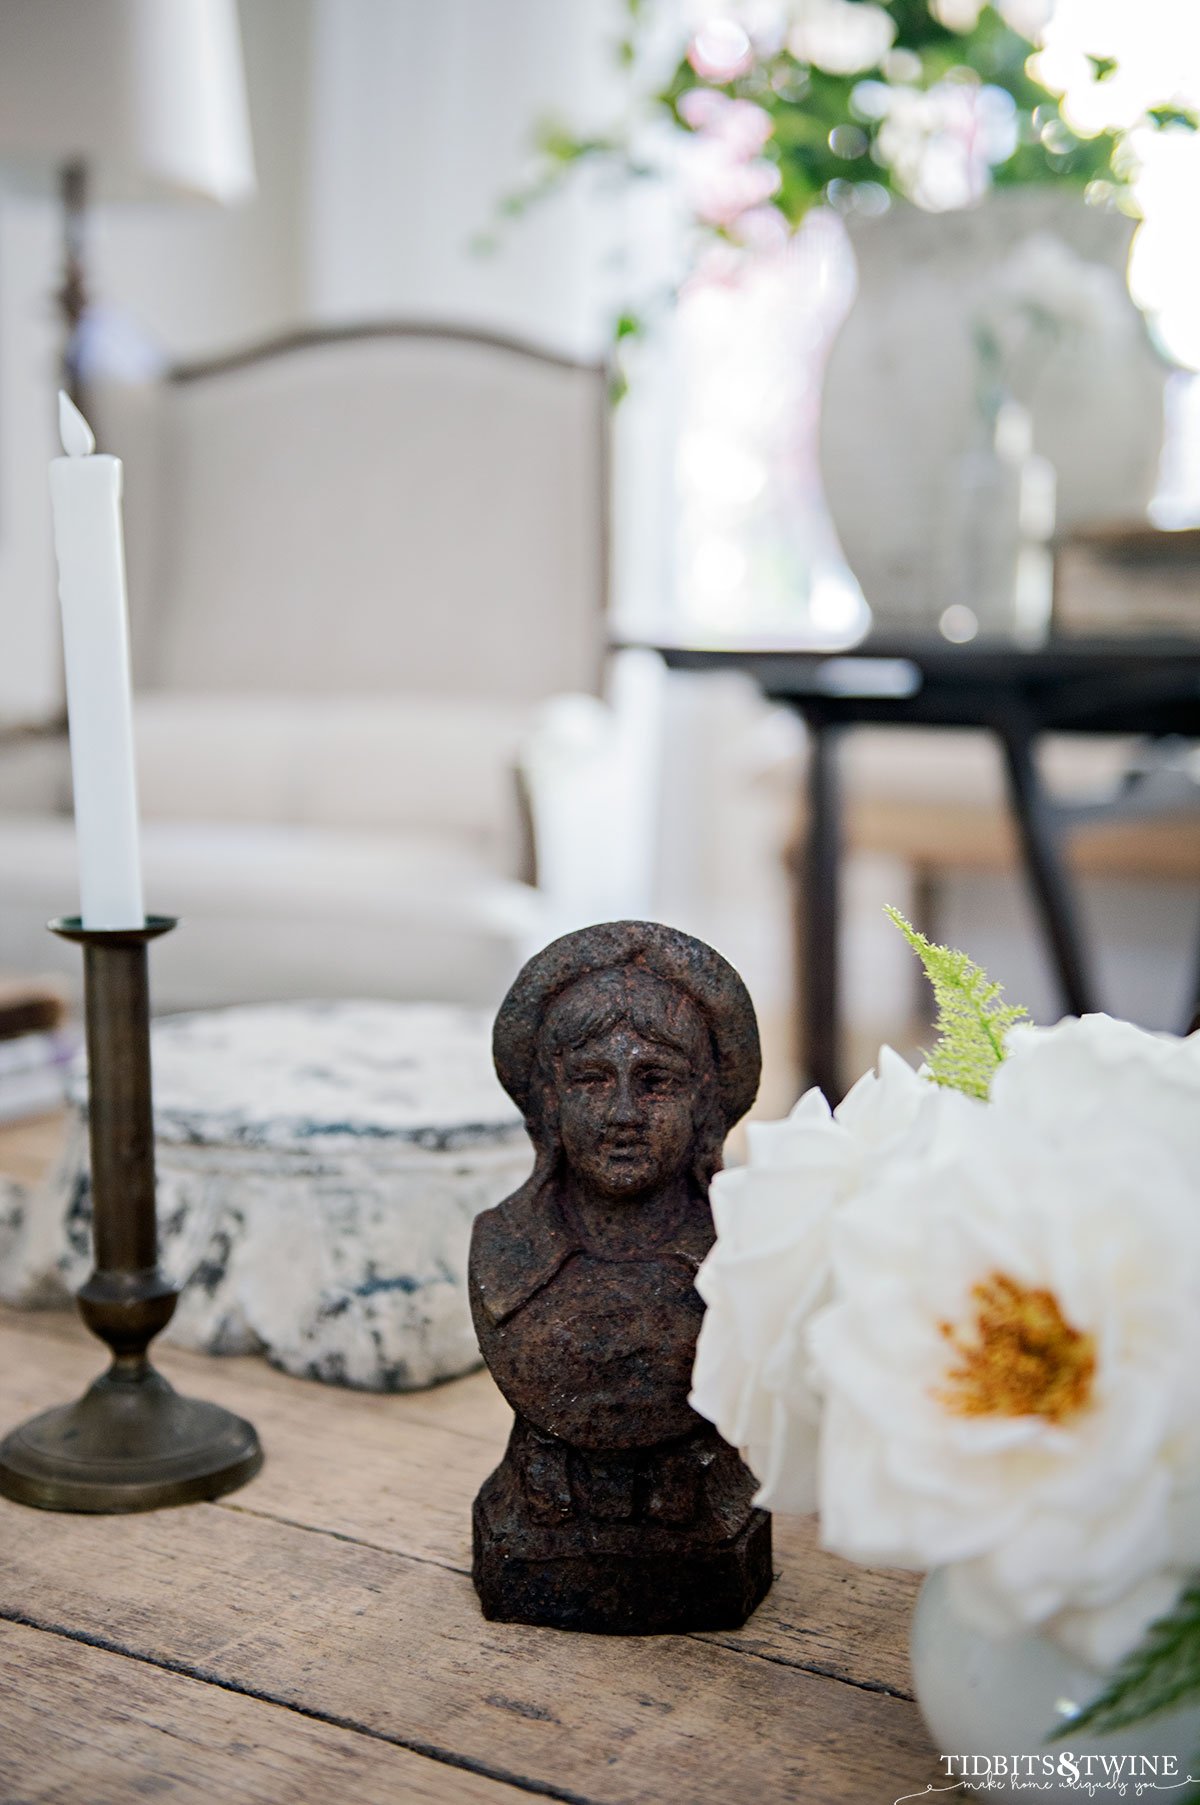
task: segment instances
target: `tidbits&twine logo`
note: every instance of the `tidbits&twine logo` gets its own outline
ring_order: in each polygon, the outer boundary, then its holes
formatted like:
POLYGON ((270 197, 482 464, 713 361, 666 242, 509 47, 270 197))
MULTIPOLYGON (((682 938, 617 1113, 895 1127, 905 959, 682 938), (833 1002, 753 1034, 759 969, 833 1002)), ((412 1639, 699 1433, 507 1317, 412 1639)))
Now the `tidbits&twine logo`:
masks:
POLYGON ((894 1805, 965 1785, 974 1793, 1000 1792, 1008 1795, 1073 1792, 1084 1798, 1138 1798, 1154 1792, 1173 1792, 1196 1784, 1196 1778, 1182 1770, 1175 1755, 1117 1754, 1081 1754, 1068 1749, 1040 1754, 940 1756, 949 1783, 944 1788, 928 1784, 923 1792, 904 1795, 894 1805))

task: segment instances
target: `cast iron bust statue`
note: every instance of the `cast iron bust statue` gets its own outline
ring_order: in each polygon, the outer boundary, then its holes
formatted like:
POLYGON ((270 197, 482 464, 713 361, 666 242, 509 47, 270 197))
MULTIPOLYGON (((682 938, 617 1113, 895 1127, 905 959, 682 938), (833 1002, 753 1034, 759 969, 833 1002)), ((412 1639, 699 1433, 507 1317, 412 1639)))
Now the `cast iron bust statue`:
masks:
POLYGON ((753 1004, 736 972, 704 943, 657 923, 623 922, 585 929, 555 942, 525 965, 499 1011, 493 1040, 497 1072, 524 1114, 537 1159, 524 1187, 475 1222, 470 1259, 471 1307, 483 1356, 516 1415, 504 1460, 481 1488, 474 1507, 474 1578, 486 1617, 603 1632, 643 1633, 740 1626, 771 1582, 770 1518, 751 1504, 756 1482, 737 1454, 687 1403, 702 1304, 692 1281, 715 1236, 707 1196, 727 1132, 753 1102, 761 1068, 753 1004))

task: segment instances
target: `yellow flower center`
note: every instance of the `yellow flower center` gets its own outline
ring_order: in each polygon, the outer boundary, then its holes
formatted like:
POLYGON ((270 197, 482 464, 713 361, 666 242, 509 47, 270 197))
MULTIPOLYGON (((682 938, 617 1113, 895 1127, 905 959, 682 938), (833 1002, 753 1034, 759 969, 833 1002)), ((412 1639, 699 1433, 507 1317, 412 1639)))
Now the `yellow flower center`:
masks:
POLYGON ((1040 1416, 1056 1424, 1084 1407, 1090 1399, 1096 1368, 1095 1339, 1066 1322, 1054 1294, 1047 1289, 1029 1288, 998 1271, 972 1288, 976 1312, 972 1332, 964 1333, 946 1321, 939 1325, 940 1333, 953 1347, 957 1362, 948 1369, 946 1389, 938 1394, 938 1401, 959 1415, 1040 1416))

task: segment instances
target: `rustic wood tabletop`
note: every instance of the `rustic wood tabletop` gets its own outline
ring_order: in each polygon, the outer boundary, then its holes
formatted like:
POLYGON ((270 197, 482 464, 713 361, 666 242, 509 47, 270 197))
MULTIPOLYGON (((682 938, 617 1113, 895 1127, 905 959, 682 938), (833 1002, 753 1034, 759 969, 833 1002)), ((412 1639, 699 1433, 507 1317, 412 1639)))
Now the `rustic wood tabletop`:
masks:
MULTIPOLYGON (((620 1640, 485 1622, 469 1579, 471 1497, 502 1451, 511 1415, 486 1373, 404 1397, 354 1393, 286 1377, 254 1359, 214 1359, 159 1347, 157 1362, 174 1384, 251 1417, 267 1450, 264 1471, 243 1490, 219 1502, 109 1519, 42 1513, 0 1500, 0 1799, 7 1805, 119 1805, 145 1798, 185 1805, 395 1805, 396 1801, 514 1802, 520 1794, 600 1805, 777 1805, 886 1805, 944 1783, 912 1698, 906 1643, 914 1586, 909 1577, 861 1572, 818 1551, 808 1521, 776 1519, 775 1587, 742 1631, 620 1640)), ((77 1393, 102 1364, 103 1351, 68 1314, 0 1311, 0 1430, 77 1393)), ((13 1144, 0 1132, 0 1171, 14 1169, 13 1144)))

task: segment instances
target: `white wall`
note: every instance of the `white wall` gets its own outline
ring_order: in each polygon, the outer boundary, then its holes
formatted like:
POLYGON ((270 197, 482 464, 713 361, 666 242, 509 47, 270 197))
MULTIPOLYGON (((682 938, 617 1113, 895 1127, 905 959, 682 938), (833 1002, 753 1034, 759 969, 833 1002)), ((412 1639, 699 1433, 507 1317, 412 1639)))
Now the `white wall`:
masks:
MULTIPOLYGON (((611 257, 613 202, 577 184, 509 231, 496 254, 480 258, 470 244, 496 217, 496 201, 524 179, 533 120, 552 112, 576 122, 607 119, 617 87, 610 50, 624 10, 617 0, 239 0, 259 185, 257 199, 242 209, 106 205, 92 209, 89 260, 94 295, 121 329, 106 340, 111 354, 187 361, 308 321, 393 317, 449 319, 515 334, 581 356, 601 355, 622 277, 611 257)), ((53 399, 58 347, 53 294, 59 275, 58 211, 52 196, 23 193, 0 169, 0 720, 41 715, 58 703, 58 656, 45 468, 55 448, 53 399)))
MULTIPOLYGON (((555 116, 582 130, 611 128, 629 94, 612 52, 625 18, 623 0, 382 0, 314 0, 313 97, 308 299, 314 318, 333 321, 379 318, 446 320, 511 334, 577 357, 600 358, 609 352, 612 319, 630 296, 667 289, 674 269, 672 203, 651 183, 639 194, 578 174, 517 222, 503 226, 490 256, 473 248, 480 236, 497 227, 499 199, 525 185, 535 121, 555 116)), ((664 615, 673 591, 673 365, 668 321, 614 419, 614 595, 619 625, 632 630, 664 615)))
MULTIPOLYGON (((290 325, 305 313, 310 16, 309 0, 242 0, 243 39, 259 181, 258 197, 241 209, 154 205, 97 206, 90 217, 89 262, 94 298, 123 321, 129 344, 170 361, 204 355, 290 325)), ((45 467, 55 448, 53 404, 59 344, 53 297, 60 258, 58 210, 52 196, 28 194, 0 171, 0 720, 41 715, 58 705, 58 641, 45 467)))
POLYGON ((314 0, 312 207, 308 255, 310 305, 316 318, 340 320, 392 316, 445 319, 509 332, 578 355, 594 355, 603 345, 607 312, 603 298, 603 246, 597 240, 594 194, 574 183, 511 231, 498 253, 480 257, 471 242, 495 224, 497 199, 520 186, 528 173, 531 128, 545 114, 580 122, 604 119, 612 85, 610 44, 620 13, 614 0, 437 0, 314 0))
POLYGON ((56 242, 52 216, 47 206, 0 193, 0 719, 41 715, 54 706, 57 693, 57 628, 53 613, 47 462, 53 450, 51 409, 56 367, 56 339, 50 294, 56 242))

